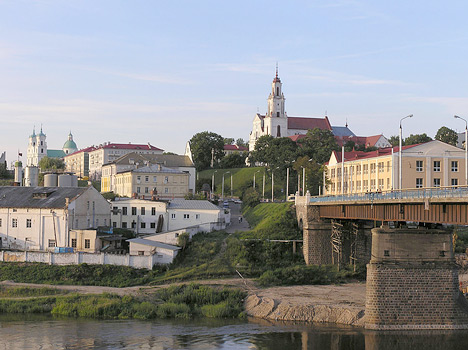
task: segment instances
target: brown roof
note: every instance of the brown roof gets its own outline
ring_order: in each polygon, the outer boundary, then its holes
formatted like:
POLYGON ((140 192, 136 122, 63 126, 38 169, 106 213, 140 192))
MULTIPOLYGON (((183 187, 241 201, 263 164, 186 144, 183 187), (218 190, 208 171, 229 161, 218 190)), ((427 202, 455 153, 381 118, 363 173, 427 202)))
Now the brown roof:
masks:
POLYGON ((288 117, 288 129, 293 129, 308 130, 316 128, 324 130, 332 130, 331 125, 327 117, 323 118, 316 118, 294 117, 288 117))
POLYGON ((193 163, 188 156, 182 155, 175 155, 153 154, 146 154, 130 153, 120 157, 114 161, 107 164, 131 164, 131 159, 133 163, 140 163, 140 165, 144 165, 145 162, 148 162, 152 164, 161 164, 167 167, 194 167, 193 163))
POLYGON ((235 145, 224 145, 224 150, 229 151, 248 151, 248 148, 246 147, 235 145))

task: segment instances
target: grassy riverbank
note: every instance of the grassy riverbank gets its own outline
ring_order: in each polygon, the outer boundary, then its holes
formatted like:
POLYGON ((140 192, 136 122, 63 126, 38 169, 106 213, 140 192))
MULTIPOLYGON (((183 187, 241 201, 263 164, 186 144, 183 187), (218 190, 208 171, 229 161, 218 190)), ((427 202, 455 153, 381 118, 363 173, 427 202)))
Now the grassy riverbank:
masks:
POLYGON ((196 317, 225 318, 233 318, 244 317, 243 308, 243 301, 246 296, 245 292, 236 289, 216 288, 194 284, 175 286, 159 290, 153 295, 144 297, 120 296, 114 294, 84 295, 75 294, 50 296, 48 291, 42 288, 42 292, 38 292, 31 288, 23 288, 23 295, 25 289, 30 289, 30 295, 37 295, 31 298, 18 297, 0 298, 0 313, 48 313, 59 316, 96 318, 105 319, 126 319, 130 318, 141 319, 170 318, 181 318, 188 319, 196 317))

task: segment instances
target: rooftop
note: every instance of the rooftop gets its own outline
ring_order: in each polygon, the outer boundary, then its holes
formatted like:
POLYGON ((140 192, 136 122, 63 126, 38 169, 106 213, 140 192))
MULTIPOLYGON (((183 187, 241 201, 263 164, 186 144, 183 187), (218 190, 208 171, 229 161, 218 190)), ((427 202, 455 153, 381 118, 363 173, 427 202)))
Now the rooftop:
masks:
POLYGON ((176 250, 180 250, 181 248, 177 246, 172 245, 146 239, 140 238, 132 238, 134 239, 129 239, 126 241, 133 243, 134 243, 151 246, 166 249, 175 251, 176 250))
POLYGON ((221 210, 219 207, 210 202, 206 200, 187 200, 183 199, 179 198, 181 199, 174 199, 169 202, 168 210, 169 209, 185 209, 206 210, 221 210))

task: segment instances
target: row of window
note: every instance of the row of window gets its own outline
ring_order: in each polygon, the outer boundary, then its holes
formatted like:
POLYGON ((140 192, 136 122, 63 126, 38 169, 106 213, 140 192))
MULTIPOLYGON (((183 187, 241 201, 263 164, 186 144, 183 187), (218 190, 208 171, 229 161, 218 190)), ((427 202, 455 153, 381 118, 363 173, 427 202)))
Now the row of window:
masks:
MULTIPOLYGON (((385 167, 384 162, 381 162, 377 164, 374 163, 370 164, 370 173, 372 174, 376 172, 376 169, 378 169, 378 172, 384 172, 385 167)), ((424 160, 416 160, 416 172, 424 172, 424 160)), ((441 172, 441 161, 433 161, 433 172, 441 172)), ((451 168, 450 166, 452 172, 458 172, 459 166, 458 161, 451 161, 451 168)), ((354 166, 344 168, 344 175, 347 176, 349 171, 352 176, 354 171, 354 166)), ((364 164, 362 167, 363 171, 363 174, 368 174, 368 165, 364 164)), ((361 165, 356 165, 356 175, 361 175, 361 165)), ((336 168, 336 176, 341 178, 341 168, 336 168)), ((335 179, 335 169, 331 169, 330 177, 335 179)), ((387 165, 387 169, 391 168, 390 167, 390 163, 388 160, 387 165)))
MULTIPOLYGON (((85 245, 84 247, 85 249, 89 249, 90 247, 90 239, 85 239, 84 241, 85 245)), ((77 248, 77 239, 71 239, 71 247, 73 248, 77 248)), ((51 245, 50 244, 52 240, 49 240, 49 247, 51 247, 51 245)), ((54 247, 55 245, 55 241, 53 241, 54 243, 54 247)))
MULTIPOLYGON (((145 222, 140 222, 140 228, 142 228, 142 229, 146 228, 147 223, 145 222)), ((122 223, 122 228, 129 228, 128 223, 124 221, 122 223)), ((150 224, 150 228, 156 228, 156 223, 154 222, 152 222, 148 224, 150 224)), ((131 228, 136 228, 136 222, 134 221, 130 223, 131 228)), ((183 218, 186 219, 190 219, 190 214, 183 214, 183 218)), ((176 219, 176 214, 174 213, 171 214, 171 219, 176 219)), ((200 219, 200 214, 195 214, 195 217, 197 220, 200 219)), ((112 224, 115 229, 117 226, 117 222, 113 222, 112 224)))
MULTIPOLYGON (((144 193, 148 194, 149 192, 149 188, 147 187, 144 188, 144 193)), ((141 188, 139 187, 137 187, 136 190, 137 193, 141 193, 141 188)), ((169 193, 169 189, 167 188, 165 188, 164 191, 164 193, 169 193)))
MULTIPOLYGON (((423 186, 423 178, 416 178, 416 188, 422 188, 423 186)), ((439 178, 434 178, 433 181, 433 187, 440 187, 441 185, 441 179, 439 178)), ((458 186, 458 179, 454 178, 455 179, 451 179, 451 186, 458 186)))
MULTIPOLYGON (((169 182, 169 178, 170 177, 166 176, 164 178, 164 184, 167 184, 169 182)), ((150 182, 150 176, 144 176, 144 181, 146 182, 150 182)), ((157 176, 152 176, 152 181, 153 183, 157 183, 157 176)), ((137 183, 141 183, 142 176, 137 176, 137 183)))
MULTIPOLYGON (((122 207, 122 215, 128 215, 128 207, 122 207)), ((131 215, 137 215, 137 207, 131 207, 131 215)), ((146 215, 146 207, 141 207, 140 210, 140 215, 146 215)), ((114 206, 113 209, 113 214, 116 215, 118 214, 118 207, 114 206)), ((151 210, 151 215, 156 215, 156 207, 152 207, 151 210)))
MULTIPOLYGON (((18 226, 18 219, 16 218, 12 218, 12 226, 13 228, 17 228, 18 226)), ((32 219, 26 219, 26 228, 31 228, 32 226, 32 219)), ((0 217, 0 227, 2 227, 2 220, 0 217)))

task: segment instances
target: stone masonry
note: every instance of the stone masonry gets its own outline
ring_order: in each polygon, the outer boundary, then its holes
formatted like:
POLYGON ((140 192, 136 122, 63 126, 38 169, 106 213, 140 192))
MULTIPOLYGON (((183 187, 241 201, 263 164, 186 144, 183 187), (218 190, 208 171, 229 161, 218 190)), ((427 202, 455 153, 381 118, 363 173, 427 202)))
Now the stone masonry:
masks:
POLYGON ((439 230, 405 229, 372 229, 372 258, 367 267, 366 312, 366 328, 378 330, 442 329, 468 329, 468 303, 458 288, 458 269, 454 259, 451 233, 439 230))

